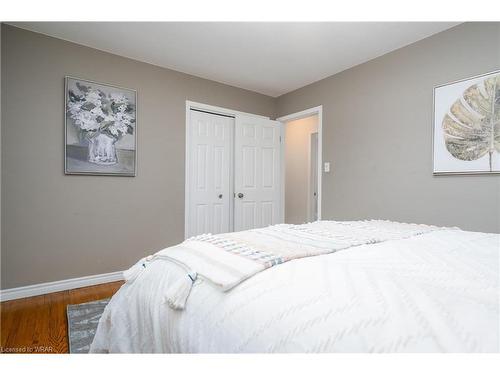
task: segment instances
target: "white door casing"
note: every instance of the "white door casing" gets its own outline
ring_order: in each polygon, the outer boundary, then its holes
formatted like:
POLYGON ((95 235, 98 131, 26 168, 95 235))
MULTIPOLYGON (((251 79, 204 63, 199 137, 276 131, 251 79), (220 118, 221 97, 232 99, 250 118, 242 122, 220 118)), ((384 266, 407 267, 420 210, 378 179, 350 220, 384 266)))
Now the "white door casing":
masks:
MULTIPOLYGON (((323 167, 322 148, 323 130, 322 132, 323 124, 323 111, 322 105, 301 111, 277 118, 279 119, 276 120, 286 125, 287 122, 316 115, 318 116, 318 125, 317 132, 318 134, 317 151, 317 211, 316 215, 318 220, 322 220, 322 183, 323 167)), ((282 171, 282 175, 281 179, 282 183, 282 196, 285 196, 284 188, 285 176, 285 158, 283 152, 282 157, 282 163, 281 167, 282 171)), ((281 209, 281 216, 284 221, 284 210, 285 206, 282 202, 281 209)), ((284 151, 284 147, 282 147, 282 152, 284 151)))
POLYGON ((188 146, 190 152, 189 163, 189 211, 189 224, 187 230, 186 237, 207 233, 224 233, 232 230, 231 215, 231 204, 232 154, 231 146, 233 138, 234 118, 194 110, 190 110, 188 146))
POLYGON ((309 159, 310 163, 309 168, 309 178, 308 201, 308 218, 309 222, 318 220, 318 195, 317 197, 318 189, 318 177, 317 179, 318 171, 318 133, 316 132, 310 134, 310 142, 309 159))
POLYGON ((279 223, 281 219, 281 160, 282 156, 281 147, 281 137, 282 127, 279 122, 252 116, 238 115, 235 122, 234 189, 235 194, 234 209, 234 230, 237 231, 268 226, 279 223))

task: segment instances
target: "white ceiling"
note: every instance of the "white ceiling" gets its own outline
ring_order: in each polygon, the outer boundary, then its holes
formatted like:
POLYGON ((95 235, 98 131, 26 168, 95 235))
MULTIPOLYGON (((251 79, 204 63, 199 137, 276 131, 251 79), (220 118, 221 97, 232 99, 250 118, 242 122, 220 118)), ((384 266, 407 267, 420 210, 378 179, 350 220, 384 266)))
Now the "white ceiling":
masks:
POLYGON ((400 23, 376 22, 367 23, 345 22, 317 23, 252 23, 160 22, 156 23, 138 22, 61 22, 25 23, 11 23, 16 26, 149 63, 276 97, 304 86, 454 26, 459 23, 442 22, 400 23))

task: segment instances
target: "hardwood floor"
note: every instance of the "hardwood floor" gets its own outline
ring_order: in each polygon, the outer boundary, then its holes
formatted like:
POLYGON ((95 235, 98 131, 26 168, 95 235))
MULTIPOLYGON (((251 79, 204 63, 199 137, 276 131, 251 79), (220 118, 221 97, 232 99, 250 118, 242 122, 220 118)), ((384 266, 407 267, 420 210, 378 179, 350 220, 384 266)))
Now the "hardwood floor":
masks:
POLYGON ((68 353, 68 343, 66 309, 67 304, 77 304, 110 297, 118 290, 123 283, 122 281, 59 292, 38 296, 3 302, 0 305, 1 324, 0 329, 0 353, 14 352, 29 353, 68 353))

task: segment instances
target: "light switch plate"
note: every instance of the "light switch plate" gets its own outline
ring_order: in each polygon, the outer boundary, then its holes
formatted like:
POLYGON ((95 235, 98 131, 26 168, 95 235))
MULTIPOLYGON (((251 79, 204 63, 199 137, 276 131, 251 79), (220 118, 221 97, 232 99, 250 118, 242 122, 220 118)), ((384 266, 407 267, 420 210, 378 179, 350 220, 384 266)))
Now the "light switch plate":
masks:
POLYGON ((325 162, 324 165, 324 171, 325 173, 329 173, 330 171, 330 162, 325 162))

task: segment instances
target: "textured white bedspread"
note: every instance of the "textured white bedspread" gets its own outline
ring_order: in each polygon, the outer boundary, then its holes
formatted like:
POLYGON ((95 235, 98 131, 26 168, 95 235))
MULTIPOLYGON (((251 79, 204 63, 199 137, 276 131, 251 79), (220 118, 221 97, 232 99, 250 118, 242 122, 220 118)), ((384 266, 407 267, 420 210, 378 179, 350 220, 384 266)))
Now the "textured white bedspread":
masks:
POLYGON ((499 273, 500 235, 452 230, 440 230, 410 238, 360 246, 330 254, 294 260, 261 272, 228 292, 222 292, 203 280, 197 280, 184 311, 171 310, 164 300, 164 290, 185 271, 167 261, 151 262, 151 269, 133 283, 124 285, 112 299, 103 314, 90 352, 220 352, 498 352, 499 346, 499 273))

